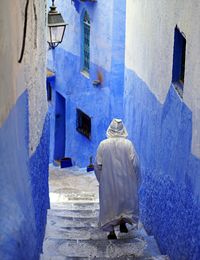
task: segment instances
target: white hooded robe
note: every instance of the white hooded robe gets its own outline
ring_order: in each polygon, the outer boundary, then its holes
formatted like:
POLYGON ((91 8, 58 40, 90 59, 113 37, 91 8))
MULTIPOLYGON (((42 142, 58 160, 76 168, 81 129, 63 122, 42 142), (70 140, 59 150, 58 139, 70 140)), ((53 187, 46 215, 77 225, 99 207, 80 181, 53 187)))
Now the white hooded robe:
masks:
MULTIPOLYGON (((118 127, 113 131, 111 124, 107 131, 108 139, 101 142, 97 150, 95 166, 95 172, 97 179, 99 182, 99 194, 100 204, 99 225, 105 231, 112 231, 114 226, 120 224, 122 218, 127 223, 138 223, 138 173, 138 166, 137 155, 131 141, 126 139, 127 133, 125 127, 119 131, 118 127)), ((122 121, 118 120, 119 121, 122 125, 122 121)))

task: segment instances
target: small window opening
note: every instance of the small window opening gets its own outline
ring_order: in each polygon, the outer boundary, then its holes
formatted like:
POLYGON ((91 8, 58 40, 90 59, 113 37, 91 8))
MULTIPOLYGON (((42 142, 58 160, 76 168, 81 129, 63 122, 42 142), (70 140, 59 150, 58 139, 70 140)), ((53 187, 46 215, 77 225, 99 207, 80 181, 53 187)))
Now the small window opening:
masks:
POLYGON ((174 33, 174 44, 173 63, 172 78, 172 82, 176 90, 181 97, 183 97, 183 90, 185 74, 185 60, 186 44, 186 40, 182 33, 180 31, 176 25, 174 33))
POLYGON ((76 130, 83 135, 89 139, 91 138, 91 118, 89 116, 79 109, 76 109, 76 130))
POLYGON ((83 62, 83 71, 85 71, 89 73, 90 63, 90 19, 88 14, 85 10, 83 21, 83 46, 82 50, 83 62))

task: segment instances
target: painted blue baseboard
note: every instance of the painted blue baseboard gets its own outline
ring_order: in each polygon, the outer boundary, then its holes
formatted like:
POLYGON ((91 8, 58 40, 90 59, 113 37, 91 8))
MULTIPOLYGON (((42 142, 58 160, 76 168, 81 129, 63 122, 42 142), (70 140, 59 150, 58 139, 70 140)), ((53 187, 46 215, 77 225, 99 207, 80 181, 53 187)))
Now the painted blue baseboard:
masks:
POLYGON ((200 160, 194 157, 191 153, 192 123, 192 113, 180 98, 173 86, 170 87, 169 91, 164 104, 159 103, 148 87, 134 72, 127 69, 125 73, 125 112, 126 124, 130 138, 134 143, 139 156, 142 167, 142 184, 140 194, 140 201, 141 217, 147 231, 155 236, 162 252, 168 254, 171 259, 200 259, 200 207, 199 196, 200 176, 197 174, 200 170, 200 160))

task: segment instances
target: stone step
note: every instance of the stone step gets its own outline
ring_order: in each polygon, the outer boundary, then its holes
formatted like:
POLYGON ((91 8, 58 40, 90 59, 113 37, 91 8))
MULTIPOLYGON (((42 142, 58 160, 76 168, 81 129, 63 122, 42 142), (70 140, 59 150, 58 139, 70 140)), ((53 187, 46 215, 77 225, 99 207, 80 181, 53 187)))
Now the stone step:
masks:
MULTIPOLYGON (((57 221, 53 223, 48 223, 46 233, 44 245, 44 254, 42 259, 46 260, 49 259, 62 259, 59 257, 64 257, 63 259, 128 259, 149 259, 164 260, 168 258, 159 255, 160 253, 156 242, 154 237, 148 236, 145 231, 142 225, 140 224, 140 230, 135 229, 131 225, 127 225, 129 230, 129 234, 123 234, 118 231, 118 228, 116 228, 116 233, 118 240, 113 242, 119 244, 121 240, 124 245, 128 243, 130 247, 136 240, 143 241, 145 244, 142 255, 136 257, 135 253, 128 255, 118 257, 118 253, 114 258, 110 258, 105 255, 103 256, 99 255, 93 256, 90 251, 88 251, 88 247, 91 251, 97 242, 97 247, 99 247, 99 243, 103 243, 104 247, 101 246, 101 248, 104 252, 108 251, 106 244, 109 245, 110 241, 106 237, 108 233, 104 232, 97 228, 97 220, 93 218, 92 219, 88 218, 80 218, 66 217, 52 216, 50 217, 57 221), (52 241, 60 245, 60 241, 64 244, 63 240, 64 241, 70 253, 67 257, 60 251, 53 255, 49 258, 49 248, 46 252, 46 248, 52 247, 51 243, 52 241), (82 245, 81 246, 85 251, 85 252, 89 252, 91 257, 88 258, 88 255, 82 255, 83 252, 81 250, 81 255, 72 255, 78 251, 74 248, 74 244, 82 245), (90 244, 92 240, 94 243, 92 246, 90 244), (63 221, 66 226, 63 226, 63 221), (86 245, 83 244, 85 240, 86 245)), ((114 250, 116 254, 116 247, 114 250)))
MULTIPOLYGON (((99 240, 106 239, 107 237, 107 232, 104 232, 96 227, 64 227, 52 226, 48 225, 46 229, 46 238, 62 239, 66 239, 87 240, 99 240)), ((143 236, 141 231, 135 229, 134 227, 128 226, 130 232, 126 233, 121 233, 120 234, 119 229, 116 228, 116 234, 118 239, 129 239, 136 238, 145 239, 145 237, 143 236)))
POLYGON ((168 256, 164 255, 160 255, 153 257, 147 257, 143 256, 139 257, 130 256, 112 257, 79 257, 59 256, 47 257, 43 255, 41 255, 40 258, 40 260, 108 260, 106 259, 115 260, 170 260, 168 256))
POLYGON ((63 239, 85 240, 99 240, 106 239, 106 233, 104 232, 99 232, 95 229, 97 228, 92 229, 86 228, 53 228, 48 227, 46 230, 46 238, 63 239))
POLYGON ((97 259, 101 260, 106 259, 119 259, 123 260, 127 259, 148 260, 170 260, 168 256, 164 255, 160 255, 160 253, 151 255, 151 251, 147 251, 147 246, 145 241, 142 241, 132 240, 128 242, 125 240, 116 240, 112 242, 108 240, 96 241, 92 241, 68 240, 58 240, 48 239, 45 244, 44 253, 41 255, 40 260, 48 260, 53 259, 51 260, 74 259, 97 259))
MULTIPOLYGON (((52 214, 48 214, 47 225, 46 230, 53 233, 55 230, 63 232, 66 231, 72 232, 76 230, 76 231, 80 230, 81 235, 81 231, 88 230, 88 232, 94 232, 94 228, 98 234, 102 231, 98 228, 98 217, 71 217, 67 216, 67 217, 61 215, 61 216, 54 215, 52 214)), ((131 225, 127 224, 127 228, 128 228, 130 232, 136 232, 137 236, 139 236, 146 237, 147 235, 144 228, 143 229, 143 225, 140 224, 138 230, 136 229, 135 225, 131 225)), ((118 231, 120 227, 116 227, 115 230, 118 231)))
MULTIPOLYGON (((113 240, 114 241, 108 240, 80 240, 54 239, 50 238, 45 240, 44 247, 44 254, 43 256, 47 255, 50 259, 54 259, 60 256, 69 258, 70 257, 90 257, 90 259, 97 257, 104 259, 108 258, 108 260, 111 255, 114 258, 123 256, 138 257, 144 256, 144 250, 147 245, 144 240, 137 239, 133 239, 113 240)), ((40 259, 45 259, 44 257, 40 259)))
POLYGON ((88 203, 82 202, 77 202, 77 201, 73 203, 52 203, 51 201, 51 209, 70 210, 92 210, 99 209, 99 203, 97 202, 86 202, 88 203))
POLYGON ((98 227, 99 204, 98 191, 98 184, 94 174, 89 175, 79 169, 67 170, 52 168, 50 176, 50 193, 51 209, 48 210, 48 218, 43 248, 44 253, 40 256, 40 260, 105 260, 109 259, 114 260, 128 260, 132 259, 141 260, 169 260, 164 256, 160 255, 159 249, 153 236, 148 235, 140 222, 137 230, 135 226, 127 225, 129 232, 124 234, 119 232, 119 226, 115 229, 118 240, 107 240, 107 232, 101 231, 98 227))
POLYGON ((48 216, 54 216, 63 217, 67 217, 84 218, 98 218, 99 214, 99 210, 98 209, 90 210, 75 210, 69 209, 71 210, 65 209, 50 209, 52 210, 48 210, 48 216))
POLYGON ((50 201, 53 203, 88 203, 86 202, 92 203, 90 202, 96 203, 99 201, 98 196, 93 192, 64 192, 62 188, 61 190, 53 191, 55 192, 50 192, 50 201))
POLYGON ((65 228, 72 227, 88 227, 86 228, 94 227, 98 228, 98 218, 96 217, 81 218, 79 217, 67 217, 63 216, 49 215, 47 221, 47 225, 54 226, 58 228, 61 227, 65 228))

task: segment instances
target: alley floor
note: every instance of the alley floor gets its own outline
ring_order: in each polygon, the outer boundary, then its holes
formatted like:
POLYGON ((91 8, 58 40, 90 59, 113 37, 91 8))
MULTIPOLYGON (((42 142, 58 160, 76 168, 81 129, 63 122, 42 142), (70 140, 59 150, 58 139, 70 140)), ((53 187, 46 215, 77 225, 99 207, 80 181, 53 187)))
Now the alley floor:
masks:
POLYGON ((129 232, 125 234, 120 233, 116 228, 117 240, 108 240, 106 232, 101 231, 98 227, 99 201, 98 196, 98 184, 93 172, 86 173, 86 170, 74 167, 63 169, 50 165, 49 175, 50 195, 51 209, 48 210, 48 216, 45 237, 43 247, 43 254, 41 254, 40 260, 76 260, 95 259, 99 260, 114 259, 124 260, 135 259, 144 259, 165 260, 169 258, 161 255, 153 236, 148 236, 140 222, 138 230, 135 226, 128 225, 129 232))

